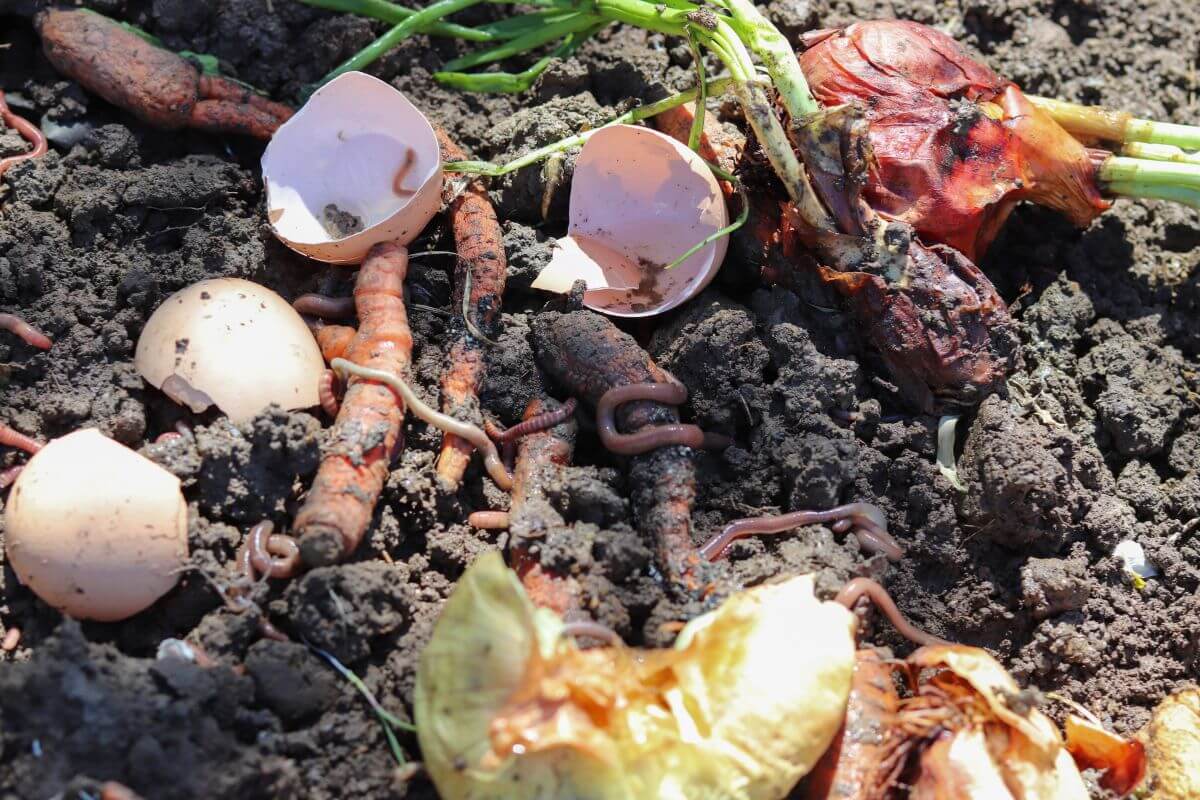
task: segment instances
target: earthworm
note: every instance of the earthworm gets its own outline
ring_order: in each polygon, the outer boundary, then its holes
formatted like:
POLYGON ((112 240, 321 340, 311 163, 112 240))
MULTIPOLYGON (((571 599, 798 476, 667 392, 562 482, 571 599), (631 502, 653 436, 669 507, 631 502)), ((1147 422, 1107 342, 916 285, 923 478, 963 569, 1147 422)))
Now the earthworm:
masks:
POLYGON ((44 445, 28 436, 17 431, 7 425, 0 423, 0 445, 11 447, 23 450, 32 455, 37 453, 44 445))
POLYGON ((165 395, 177 404, 187 407, 194 413, 201 414, 213 405, 213 400, 204 392, 191 386, 187 380, 178 374, 172 373, 163 382, 160 389, 165 395))
MULTIPOLYGON (((497 324, 500 316, 507 271, 502 229, 484 183, 477 179, 469 181, 460 193, 453 194, 454 183, 448 175, 443 188, 443 198, 448 204, 447 216, 454 235, 457 258, 454 271, 451 308, 462 308, 464 329, 459 330, 449 349, 446 368, 441 379, 441 410, 452 417, 468 415, 478 418, 478 393, 486 368, 485 354, 481 343, 497 324)), ((471 458, 472 446, 454 431, 446 431, 435 469, 438 476, 448 487, 460 485, 471 458)), ((466 154, 439 128, 435 128, 443 161, 463 160, 466 154)))
POLYGON ((6 489, 14 483, 26 465, 15 465, 0 472, 0 491, 6 489))
POLYGON ((563 635, 575 638, 586 637, 602 640, 611 646, 623 646, 624 642, 618 634, 609 627, 592 621, 571 621, 564 624, 562 630, 563 635))
POLYGON ((908 621, 900 611, 886 590, 879 583, 867 578, 859 577, 851 580, 839 591, 834 600, 851 610, 863 596, 867 596, 881 613, 886 616, 898 633, 916 644, 923 646, 949 644, 947 641, 921 630, 908 621))
POLYGON ((468 517, 467 522, 473 527, 485 530, 501 530, 509 528, 509 513, 505 511, 485 510, 471 513, 468 517))
POLYGON ((342 372, 362 378, 380 382, 392 388, 402 399, 415 416, 447 433, 451 433, 470 443, 483 454, 485 467, 495 483, 506 492, 512 488, 512 477, 505 468, 495 444, 482 429, 470 423, 458 420, 435 410, 420 400, 404 380, 391 372, 359 366, 343 358, 337 358, 330 363, 335 372, 342 372))
POLYGON ((154 443, 159 444, 186 436, 192 435, 192 429, 184 420, 177 420, 174 426, 175 430, 163 432, 155 438, 154 443))
POLYGON ((545 412, 529 418, 507 429, 501 430, 489 421, 485 421, 485 429, 490 437, 500 444, 504 444, 521 438, 528 435, 554 427, 573 415, 577 405, 575 398, 570 398, 557 409, 545 412))
POLYGON ((614 387, 605 392, 597 402, 596 411, 597 430, 602 442, 609 451, 623 455, 637 455, 662 447, 679 445, 700 449, 722 449, 729 446, 731 440, 724 435, 707 433, 695 425, 678 423, 653 426, 631 434, 622 434, 618 432, 615 420, 616 407, 637 400, 647 400, 670 405, 679 405, 687 399, 687 389, 672 377, 669 383, 640 383, 614 387))
POLYGON ((16 649, 19 643, 21 636, 21 630, 16 627, 9 627, 5 634, 2 642, 0 642, 0 650, 6 652, 10 652, 16 649))
POLYGON ((353 319, 355 315, 355 301, 353 297, 335 297, 314 293, 306 293, 296 298, 292 304, 297 313, 310 315, 323 319, 353 319))
POLYGON ((143 800, 142 796, 138 794, 123 784, 113 781, 108 781, 101 785, 99 796, 99 800, 143 800))
POLYGON ((236 561, 245 576, 253 582, 259 572, 273 578, 290 578, 298 573, 301 563, 299 546, 291 536, 272 533, 273 525, 268 521, 263 521, 254 526, 248 534, 244 543, 236 555, 236 561))
POLYGON ((404 188, 402 184, 414 165, 415 161, 415 151, 411 148, 406 146, 404 159, 401 165, 397 170, 393 179, 393 192, 398 196, 402 197, 409 196, 415 193, 415 190, 404 188))
POLYGON ((860 546, 872 553, 883 553, 889 560, 896 561, 903 557, 904 550, 887 531, 887 522, 881 510, 872 504, 862 503, 851 503, 823 511, 799 511, 778 515, 736 520, 730 523, 718 534, 707 541, 700 549, 701 556, 711 561, 719 559, 733 542, 740 538, 751 535, 780 533, 808 525, 832 523, 834 533, 842 533, 853 527, 860 546))
POLYGON ((336 419, 340 409, 340 402, 338 398, 337 377, 333 370, 326 369, 321 373, 318 384, 318 396, 321 407, 330 417, 336 419))
MULTIPOLYGON (((33 149, 28 152, 5 158, 0 159, 0 177, 12 166, 22 161, 42 156, 49 150, 46 137, 38 127, 29 121, 11 111, 4 96, 4 92, 0 90, 0 117, 6 126, 13 128, 28 142, 33 145, 33 149)), ((47 344, 41 349, 49 349, 49 344, 47 339, 47 344)), ((28 342, 34 346, 40 346, 32 342, 28 342)))
MULTIPOLYGON (((51 349, 52 342, 47 336, 19 317, 9 313, 0 313, 0 327, 11 332, 20 338, 28 345, 43 350, 51 349)), ((0 174, 4 170, 0 169, 0 174)))
MULTIPOLYGON (((321 566, 337 562, 356 549, 373 518, 374 509, 398 446, 405 410, 392 389, 378 383, 360 380, 344 382, 345 392, 328 441, 335 444, 325 452, 312 487, 293 524, 306 566, 321 566)), ((412 339, 403 292, 408 266, 407 249, 390 241, 372 246, 358 272, 354 293, 359 326, 356 332, 341 326, 328 326, 317 335, 324 356, 333 358, 332 348, 335 344, 347 361, 393 373, 406 372, 411 359, 412 339), (321 335, 332 328, 338 335, 324 341, 321 335)))

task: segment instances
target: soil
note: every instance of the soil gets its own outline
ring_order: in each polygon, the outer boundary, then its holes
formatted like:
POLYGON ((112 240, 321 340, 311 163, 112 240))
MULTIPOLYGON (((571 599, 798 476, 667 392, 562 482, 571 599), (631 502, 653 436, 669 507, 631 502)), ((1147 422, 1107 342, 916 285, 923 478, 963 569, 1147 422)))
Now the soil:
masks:
MULTIPOLYGON (((700 461, 694 536, 698 542, 733 518, 861 500, 879 503, 908 555, 893 565, 822 527, 734 545, 731 576, 748 585, 787 572, 815 572, 825 594, 857 574, 881 579, 916 623, 948 639, 989 648, 1024 682, 1068 695, 1124 733, 1142 726, 1158 699, 1196 678, 1200 660, 1200 272, 1200 223, 1195 212, 1165 204, 1122 201, 1082 233, 1046 210, 1019 208, 983 264, 1020 319, 1025 359, 1004 397, 995 395, 958 423, 960 494, 933 462, 938 420, 901 407, 835 297, 814 285, 797 292, 757 286, 736 242, 716 285, 678 312, 633 330, 692 393, 683 418, 735 436, 735 446, 700 461), (1127 537, 1139 541, 1160 573, 1137 590, 1110 552, 1127 537)), ((153 130, 56 74, 41 55, 29 18, 40 2, 0 0, 0 84, 13 107, 53 134, 50 154, 12 168, 0 183, 0 303, 54 338, 49 353, 0 337, 0 420, 44 440, 92 425, 169 468, 185 482, 194 569, 155 607, 122 624, 74 623, 40 603, 4 567, 0 625, 21 630, 20 646, 0 656, 0 795, 13 798, 94 797, 102 781, 117 780, 148 797, 433 798, 429 783, 396 767, 377 719, 346 681, 304 645, 263 640, 253 615, 231 613, 217 593, 246 529, 266 517, 285 530, 316 467, 327 422, 319 412, 268 412, 238 427, 212 413, 196 418, 144 384, 131 365, 134 345, 150 313, 172 292, 203 278, 234 275, 266 284, 290 299, 308 290, 347 295, 352 273, 305 260, 277 244, 266 227, 257 143, 235 137, 153 130), (155 655, 168 637, 201 647, 215 667, 155 655), (152 442, 182 419, 192 432, 159 445, 152 442)), ((289 637, 321 647, 359 675, 394 715, 410 716, 416 658, 454 581, 477 554, 503 543, 503 535, 468 528, 465 515, 500 499, 476 464, 458 495, 447 495, 431 477, 438 434, 409 420, 406 449, 388 479, 375 524, 352 561, 258 588, 252 600, 289 637)), ((942 26, 1030 92, 1119 107, 1155 119, 1196 122, 1200 5, 1163 0, 776 0, 768 11, 789 35, 863 18, 897 16, 942 26)), ((521 96, 480 96, 442 89, 430 74, 461 47, 417 36, 372 67, 450 131, 474 157, 501 160, 605 120, 630 99, 654 99, 692 80, 686 44, 628 29, 609 29, 521 96)), ((142 26, 174 48, 216 54, 230 73, 294 104, 304 86, 369 42, 383 26, 284 0, 99 0, 82 4, 142 26)), ((665 623, 689 613, 664 593, 631 517, 627 463, 602 452, 585 420, 575 462, 552 492, 564 535, 544 548, 546 563, 577 564, 600 617, 633 643, 663 643, 665 623)), ((511 265, 501 346, 493 349, 482 405, 505 425, 515 423, 536 386, 557 389, 538 370, 531 331, 546 298, 528 289, 565 217, 570 158, 546 174, 532 168, 493 185, 511 265)), ((413 373, 426 400, 436 400, 448 321, 417 311, 413 373)), ((419 304, 449 306, 448 264, 433 256, 413 263, 408 296, 419 304)), ((871 617, 865 638, 904 653, 910 647, 871 617)), ((413 249, 447 249, 444 226, 438 221, 413 249)), ((0 157, 25 148, 14 132, 0 130, 0 157)), ((414 736, 399 738, 406 758, 420 759, 414 736)), ((26 457, 6 449, 4 467, 26 457)))

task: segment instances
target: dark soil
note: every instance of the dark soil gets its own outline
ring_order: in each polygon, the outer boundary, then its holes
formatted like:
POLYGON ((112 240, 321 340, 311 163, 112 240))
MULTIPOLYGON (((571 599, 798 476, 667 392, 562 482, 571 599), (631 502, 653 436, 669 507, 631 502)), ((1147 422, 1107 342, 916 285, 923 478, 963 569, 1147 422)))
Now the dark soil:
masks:
MULTIPOLYGON (((983 265, 1021 319, 1025 361, 1006 397, 993 396, 959 425, 961 495, 933 464, 937 421, 899 407, 833 295, 756 287, 756 267, 730 257, 712 290, 638 335, 692 393, 683 417, 736 436, 735 447, 702 460, 694 536, 699 541, 733 518, 863 500, 882 506, 909 556, 893 565, 820 527, 734 546, 732 576, 747 585, 786 572, 816 572, 825 593, 857 574, 881 579, 917 623, 949 639, 990 648, 1025 682, 1071 696, 1122 732, 1138 728, 1163 695, 1196 678, 1200 660, 1200 277, 1200 221, 1193 212, 1163 204, 1125 201, 1080 233, 1048 211, 1020 208, 983 265), (1162 574, 1137 591, 1109 552, 1125 537, 1139 540, 1162 574), (837 422, 838 410, 859 412, 851 428, 837 422)), ((266 228, 256 143, 234 137, 154 131, 53 73, 27 20, 39 2, 0 0, 0 84, 14 108, 54 132, 50 154, 12 168, 0 183, 0 307, 23 316, 55 339, 49 353, 0 337, 0 420, 43 440, 94 425, 179 474, 190 504, 194 571, 150 611, 121 624, 72 623, 40 603, 4 569, 0 623, 23 632, 17 651, 0 656, 0 797, 94 797, 99 782, 116 779, 149 797, 433 797, 428 782, 402 778, 369 706, 327 664, 301 645, 263 641, 254 618, 229 612, 211 585, 227 581, 233 553, 250 525, 266 517, 285 529, 317 464, 326 420, 318 413, 267 413, 240 428, 212 415, 196 419, 145 385, 130 363, 147 315, 170 293, 203 278, 240 275, 291 297, 310 290, 348 294, 351 273, 306 261, 280 246, 266 228), (202 647, 217 667, 155 656, 171 636, 202 647), (183 418, 194 433, 162 444, 149 444, 183 418)), ((406 451, 390 475, 374 527, 353 561, 259 589, 254 599, 280 630, 327 650, 356 672, 395 715, 409 716, 416 658, 443 601, 468 562, 502 538, 466 527, 465 515, 500 499, 477 466, 457 496, 445 496, 431 476, 438 434, 409 421, 406 451)), ((863 17, 900 16, 943 26, 1031 92, 1112 105, 1154 118, 1197 122, 1200 5, 1163 0, 776 0, 769 10, 789 34, 863 17)), ((446 91, 429 77, 457 46, 417 36, 374 67, 478 157, 502 159, 604 120, 624 101, 655 98, 690 81, 690 52, 682 43, 631 30, 609 30, 570 61, 554 65, 529 95, 490 97, 446 91)), ((381 26, 283 0, 100 0, 84 4, 142 26, 177 48, 216 54, 230 72, 292 103, 308 83, 371 40, 381 26)), ((564 535, 544 547, 547 562, 578 565, 600 618, 635 643, 664 642, 662 624, 686 613, 664 595, 631 519, 626 462, 606 456, 585 424, 573 467, 552 490, 564 535)), ((517 420, 540 376, 529 332, 545 298, 527 290, 564 218, 569 158, 551 187, 534 168, 495 185, 511 263, 502 348, 494 349, 483 404, 506 425, 517 420)), ((444 318, 416 312, 414 364, 420 392, 435 401, 447 336, 444 318)), ((446 307, 449 266, 435 257, 415 262, 408 291, 415 302, 446 307)), ((866 638, 907 652, 888 626, 870 622, 866 638)), ((23 150, 21 138, 0 129, 0 157, 23 150)), ((447 247, 440 221, 414 249, 447 247)), ((415 738, 404 734, 404 753, 419 760, 415 738)), ((26 457, 6 450, 2 467, 26 457)))

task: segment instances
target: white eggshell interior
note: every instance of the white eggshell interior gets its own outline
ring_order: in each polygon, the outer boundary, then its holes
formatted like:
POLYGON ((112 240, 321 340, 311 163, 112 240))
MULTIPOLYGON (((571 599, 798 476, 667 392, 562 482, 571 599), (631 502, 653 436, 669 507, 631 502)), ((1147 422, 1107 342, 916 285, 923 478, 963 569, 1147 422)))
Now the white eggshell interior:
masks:
POLYGON ((109 621, 124 619, 147 608, 175 585, 187 557, 187 510, 178 479, 163 468, 92 429, 84 429, 50 442, 30 460, 14 484, 5 512, 7 557, 19 579, 45 602, 76 618, 109 621))
POLYGON ((662 269, 696 244, 728 225, 728 213, 721 188, 704 161, 688 148, 663 133, 639 126, 615 125, 598 130, 587 141, 576 162, 571 191, 568 235, 558 241, 551 261, 532 284, 534 288, 566 293, 576 280, 583 279, 588 287, 583 302, 593 309, 616 316, 635 317, 663 313, 696 295, 713 279, 726 253, 728 236, 713 241, 670 270, 662 269))
POLYGON ((317 343, 303 319, 282 297, 265 287, 243 279, 225 278, 202 281, 169 296, 150 318, 138 342, 134 364, 145 379, 157 389, 171 374, 178 374, 194 388, 204 392, 235 422, 248 420, 274 402, 285 409, 307 408, 319 404, 317 386, 325 365, 317 343))
POLYGON ((359 263, 373 244, 395 240, 408 245, 440 209, 442 178, 441 154, 434 131, 428 120, 402 93, 383 81, 360 72, 345 73, 316 91, 300 110, 276 132, 261 158, 269 221, 275 234, 287 245, 312 258, 331 263, 359 263), (325 208, 331 205, 362 220, 362 230, 348 236, 337 236, 325 226, 325 208), (400 187, 413 191, 412 195, 397 193, 395 184, 401 171, 400 187))

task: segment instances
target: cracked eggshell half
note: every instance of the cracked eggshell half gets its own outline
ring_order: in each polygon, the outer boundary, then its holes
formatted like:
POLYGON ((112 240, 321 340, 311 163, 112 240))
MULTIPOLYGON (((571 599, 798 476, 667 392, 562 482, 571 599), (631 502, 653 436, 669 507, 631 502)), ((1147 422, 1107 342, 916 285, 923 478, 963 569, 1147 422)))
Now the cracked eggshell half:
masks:
POLYGON ((441 204, 442 166, 439 144, 430 122, 403 94, 385 82, 360 72, 347 72, 317 90, 306 104, 274 134, 262 157, 262 170, 267 196, 268 220, 275 235, 290 248, 317 260, 337 264, 359 264, 373 244, 393 240, 406 245, 417 237, 437 212, 441 204))
POLYGON ((178 478, 156 464, 93 429, 84 429, 50 442, 33 456, 14 484, 5 512, 6 555, 20 581, 48 604, 77 619, 117 621, 143 611, 174 586, 188 555, 186 506, 178 478))
POLYGON ((571 187, 568 235, 558 240, 552 259, 531 286, 564 294, 580 278, 588 284, 583 303, 592 309, 615 316, 640 317, 663 313, 695 296, 713 280, 726 254, 728 236, 712 241, 670 270, 663 269, 687 250, 729 224, 728 212, 720 185, 702 158, 677 141, 650 128, 617 124, 600 129, 588 139, 577 160, 571 187))
POLYGON ((281 296, 263 286, 236 277, 205 280, 172 294, 151 316, 136 346, 135 365, 146 381, 159 389, 174 374, 212 401, 236 423, 250 419, 273 403, 289 410, 312 407, 319 403, 317 385, 325 366, 318 344, 300 315, 281 296))

